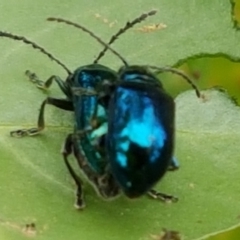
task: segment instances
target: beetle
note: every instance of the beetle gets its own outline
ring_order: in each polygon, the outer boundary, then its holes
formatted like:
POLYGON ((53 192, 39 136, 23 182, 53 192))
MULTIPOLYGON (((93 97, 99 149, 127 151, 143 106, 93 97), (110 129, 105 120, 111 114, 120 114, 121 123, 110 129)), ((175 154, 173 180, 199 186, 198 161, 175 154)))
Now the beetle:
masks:
MULTIPOLYGON (((154 66, 137 66, 125 64, 118 72, 119 80, 112 83, 106 80, 101 82, 94 93, 81 89, 74 89, 75 95, 88 95, 95 94, 99 96, 99 104, 103 105, 107 112, 108 126, 106 133, 106 146, 105 157, 109 160, 111 171, 117 181, 126 195, 131 198, 138 197, 146 193, 154 198, 165 200, 177 200, 172 196, 156 192, 152 188, 164 175, 169 168, 174 169, 178 164, 175 158, 173 158, 174 142, 174 120, 175 116, 174 101, 172 97, 164 90, 162 85, 155 75, 149 69, 156 70, 160 72, 167 71, 181 75, 195 90, 198 97, 202 96, 194 83, 183 73, 174 69, 165 67, 161 68, 154 66)), ((73 24, 67 20, 56 18, 51 18, 51 20, 69 24, 82 29, 81 25, 73 24)), ((95 115, 94 122, 99 121, 95 115)))
POLYGON ((166 172, 171 162, 174 146, 174 119, 175 111, 173 98, 165 92, 161 83, 148 69, 141 66, 133 66, 122 67, 119 72, 120 83, 116 85, 114 89, 108 97, 109 101, 106 106, 108 114, 108 129, 106 137, 106 151, 107 151, 112 173, 126 195, 131 198, 138 197, 149 191, 157 197, 164 197, 166 196, 151 190, 154 185, 161 179, 166 172))
MULTIPOLYGON (((174 120, 175 116, 174 101, 172 97, 164 90, 161 83, 149 69, 151 66, 126 66, 120 69, 118 74, 120 79, 118 83, 114 82, 115 87, 107 81, 101 83, 102 86, 98 89, 96 94, 100 95, 99 102, 107 109, 108 123, 108 129, 106 135, 106 156, 109 160, 111 171, 126 196, 133 198, 138 197, 146 193, 152 197, 166 201, 169 200, 177 201, 175 197, 162 193, 157 192, 151 188, 164 176, 170 165, 173 169, 177 164, 176 160, 172 158, 174 147, 174 120)), ((200 97, 200 91, 193 85, 196 91, 197 96, 200 97)))
MULTIPOLYGON (((38 134, 43 130, 45 125, 44 120, 44 110, 46 104, 50 104, 65 110, 75 111, 76 124, 75 131, 80 131, 88 128, 90 119, 96 104, 96 96, 85 96, 79 97, 72 95, 71 90, 72 87, 80 87, 90 89, 94 88, 97 82, 107 79, 110 81, 114 81, 117 77, 116 72, 105 66, 97 64, 98 59, 92 64, 80 67, 72 73, 67 67, 46 50, 35 43, 23 37, 4 32, 0 32, 0 36, 22 41, 27 44, 31 45, 45 54, 64 68, 67 72, 68 76, 65 82, 56 76, 52 76, 45 82, 42 81, 33 73, 26 71, 26 75, 40 88, 46 89, 55 81, 66 96, 66 99, 58 99, 49 97, 41 103, 40 113, 38 119, 38 128, 24 129, 10 132, 11 136, 20 137, 28 135, 31 136, 38 134)), ((111 174, 106 169, 106 160, 100 157, 99 153, 91 146, 88 134, 84 136, 78 137, 78 134, 70 134, 67 139, 74 140, 74 153, 80 167, 87 178, 101 196, 105 198, 111 198, 118 194, 120 188, 115 183, 111 174)), ((66 158, 64 158, 67 167, 77 185, 77 196, 76 207, 81 208, 85 206, 83 200, 81 179, 77 176, 66 158)), ((157 12, 154 10, 147 13, 141 14, 141 16, 128 23, 114 35, 110 40, 109 44, 115 41, 119 35, 123 33, 134 25, 144 20, 149 16, 153 15, 157 12)), ((103 44, 105 48, 99 55, 100 59, 108 48, 103 44)), ((69 144, 65 144, 65 148, 66 150, 69 144)))

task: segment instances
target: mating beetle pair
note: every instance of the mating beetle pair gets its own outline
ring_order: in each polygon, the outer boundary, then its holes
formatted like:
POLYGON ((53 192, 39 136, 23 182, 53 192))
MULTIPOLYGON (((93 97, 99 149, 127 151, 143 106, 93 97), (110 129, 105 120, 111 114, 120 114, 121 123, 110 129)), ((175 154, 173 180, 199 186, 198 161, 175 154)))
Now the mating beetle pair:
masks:
MULTIPOLYGON (((154 198, 168 197, 168 195, 160 194, 150 189, 164 174, 169 167, 173 168, 178 165, 172 157, 174 144, 174 101, 163 89, 161 84, 155 76, 148 68, 164 71, 170 71, 181 75, 183 74, 174 69, 143 66, 128 66, 127 62, 117 53, 88 30, 81 26, 62 19, 52 19, 48 20, 55 20, 78 26, 92 35, 108 49, 121 58, 125 66, 118 73, 102 65, 94 64, 78 68, 73 74, 58 60, 34 43, 24 38, 1 32, 0 36, 10 37, 30 44, 34 47, 39 49, 65 68, 69 74, 65 82, 55 76, 51 77, 44 85, 34 74, 27 73, 39 86, 48 87, 55 80, 68 99, 47 98, 42 104, 39 117, 38 128, 14 131, 12 135, 17 136, 38 134, 44 127, 44 108, 47 103, 63 109, 75 111, 76 119, 75 133, 68 136, 65 145, 64 156, 65 162, 78 187, 77 196, 77 207, 84 207, 82 196, 81 181, 70 165, 67 156, 73 151, 81 169, 103 198, 109 198, 119 194, 119 185, 128 197, 136 197, 148 192, 154 198), (93 135, 102 140, 96 145, 104 150, 98 152, 92 141, 93 135), (99 134, 99 128, 106 132, 99 134), (109 124, 106 129, 106 122, 109 124)), ((149 15, 153 15, 156 11, 151 11, 150 13, 143 15, 125 26, 125 30, 121 30, 110 40, 109 45, 122 33, 128 28, 141 21, 149 15)), ((188 77, 184 76, 189 82, 188 77)), ((197 94, 199 93, 195 86, 197 94)), ((104 53, 105 49, 100 55, 104 53)))

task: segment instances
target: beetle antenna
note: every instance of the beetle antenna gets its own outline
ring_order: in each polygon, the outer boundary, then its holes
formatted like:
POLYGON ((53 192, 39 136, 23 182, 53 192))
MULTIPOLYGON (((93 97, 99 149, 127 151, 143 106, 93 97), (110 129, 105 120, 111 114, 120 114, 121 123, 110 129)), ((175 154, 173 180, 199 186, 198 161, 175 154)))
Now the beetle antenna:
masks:
POLYGON ((101 44, 106 48, 108 49, 118 57, 119 57, 125 66, 128 66, 128 64, 126 60, 116 51, 113 49, 107 44, 99 37, 94 34, 94 33, 83 26, 79 24, 71 22, 71 21, 60 18, 57 18, 51 17, 46 19, 49 21, 56 21, 61 23, 65 23, 69 25, 71 25, 77 28, 79 28, 85 32, 86 32, 91 36, 94 38, 101 44))
POLYGON ((23 43, 31 45, 34 48, 40 50, 40 52, 41 52, 46 55, 52 60, 56 62, 56 63, 64 68, 69 75, 71 74, 71 72, 61 61, 56 58, 51 54, 44 49, 44 48, 33 42, 22 36, 15 35, 7 32, 0 31, 0 37, 5 37, 20 41, 25 42, 23 43))
MULTIPOLYGON (((122 28, 114 35, 113 35, 108 43, 108 45, 111 45, 118 37, 129 29, 131 28, 138 23, 140 23, 150 16, 155 15, 157 12, 157 10, 152 10, 150 11, 142 14, 138 17, 134 19, 134 20, 130 22, 128 21, 123 28, 122 28)), ((108 49, 106 46, 99 54, 94 61, 95 64, 103 57, 105 53, 108 49)))
POLYGON ((198 97, 200 98, 201 96, 200 91, 195 83, 184 73, 183 72, 173 68, 167 67, 161 67, 151 66, 147 65, 146 67, 151 68, 157 70, 155 73, 157 74, 163 72, 170 72, 180 76, 186 80, 191 86, 195 91, 197 96, 198 97))

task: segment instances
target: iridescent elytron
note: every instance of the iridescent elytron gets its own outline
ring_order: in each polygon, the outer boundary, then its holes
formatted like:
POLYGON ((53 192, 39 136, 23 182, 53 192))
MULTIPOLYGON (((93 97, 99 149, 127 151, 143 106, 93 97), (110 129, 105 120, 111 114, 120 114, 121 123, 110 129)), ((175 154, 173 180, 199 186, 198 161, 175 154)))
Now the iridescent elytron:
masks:
MULTIPOLYGON (((51 76, 46 82, 42 81, 33 73, 26 71, 27 76, 40 88, 47 89, 55 80, 66 96, 66 99, 58 99, 49 97, 42 103, 38 120, 38 128, 24 129, 11 132, 11 135, 17 137, 36 135, 43 130, 45 126, 44 119, 44 110, 46 104, 50 104, 62 109, 72 111, 74 110, 76 115, 76 120, 75 133, 68 136, 65 146, 64 153, 65 162, 78 187, 77 194, 77 201, 76 206, 81 209, 84 205, 82 193, 82 184, 80 179, 75 173, 68 161, 66 156, 73 150, 79 164, 80 168, 101 196, 105 198, 111 198, 119 194, 119 188, 112 176, 105 158, 102 158, 100 153, 97 152, 89 139, 91 127, 90 123, 93 115, 95 115, 95 111, 97 103, 97 97, 92 95, 88 96, 80 96, 72 95, 72 87, 77 88, 86 89, 91 92, 100 81, 107 80, 112 82, 118 78, 116 72, 105 66, 97 64, 98 59, 102 57, 107 49, 109 49, 119 57, 126 64, 121 56, 98 38, 97 40, 101 42, 105 47, 93 64, 81 67, 76 70, 72 73, 66 66, 40 46, 24 37, 4 32, 0 32, 0 36, 11 38, 15 40, 23 41, 24 43, 32 45, 34 48, 38 49, 60 65, 67 71, 68 75, 66 81, 62 81, 58 76, 51 76)), ((150 11, 149 13, 143 14, 131 22, 127 23, 124 28, 120 29, 117 34, 112 37, 109 43, 110 44, 115 41, 117 37, 136 24, 141 22, 149 16, 154 15, 157 11, 150 11)), ((107 121, 105 112, 102 107, 103 114, 98 114, 98 123, 101 118, 101 121, 106 122, 107 121)), ((100 105, 98 108, 98 113, 100 112, 100 105)), ((89 32, 85 27, 84 29, 89 32)))

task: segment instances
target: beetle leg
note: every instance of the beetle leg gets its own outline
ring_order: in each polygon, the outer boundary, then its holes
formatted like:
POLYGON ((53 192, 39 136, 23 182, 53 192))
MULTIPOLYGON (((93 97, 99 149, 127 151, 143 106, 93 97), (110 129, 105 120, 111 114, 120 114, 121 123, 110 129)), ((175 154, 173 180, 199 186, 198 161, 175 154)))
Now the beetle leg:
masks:
POLYGON ((107 200, 114 198, 118 196, 120 192, 120 188, 119 188, 110 172, 106 168, 106 172, 104 174, 100 175, 91 169, 91 168, 88 164, 84 159, 83 155, 79 152, 76 146, 76 135, 78 138, 83 135, 79 133, 69 134, 64 143, 63 154, 64 160, 69 171, 77 186, 76 198, 75 207, 78 209, 82 209, 85 205, 83 198, 82 182, 69 163, 67 157, 73 152, 82 171, 91 185, 93 186, 98 195, 107 200))
POLYGON ((82 182, 79 176, 77 175, 72 167, 69 162, 67 157, 72 153, 73 147, 72 134, 69 134, 66 139, 64 145, 62 155, 63 153, 64 161, 70 174, 75 182, 77 186, 76 195, 76 200, 74 206, 78 209, 82 209, 86 206, 84 200, 82 185, 82 182))
POLYGON ((155 191, 157 190, 152 189, 151 190, 147 192, 147 195, 152 198, 158 200, 160 200, 164 202, 177 202, 178 200, 178 198, 174 196, 165 194, 166 193, 162 193, 155 191))
MULTIPOLYGON (((88 130, 84 130, 82 131, 77 131, 73 134, 72 135, 72 143, 73 147, 72 148, 76 159, 80 168, 90 184, 92 185, 99 196, 106 200, 108 200, 117 197, 120 193, 120 189, 110 171, 108 164, 105 166, 104 171, 103 173, 99 173, 91 168, 89 164, 89 159, 87 159, 85 154, 81 151, 79 146, 81 146, 81 138, 85 138, 85 142, 88 138, 89 137, 85 135, 88 133, 88 130)), ((89 145, 90 149, 87 151, 95 151, 95 147, 91 146, 91 144, 89 141, 90 147, 89 145)))
POLYGON ((29 80, 35 84, 36 84, 37 87, 41 89, 46 90, 52 85, 53 81, 55 81, 58 85, 59 87, 65 95, 68 95, 68 89, 69 89, 67 84, 59 77, 54 75, 50 77, 45 81, 39 79, 37 75, 35 73, 31 72, 28 70, 26 70, 25 74, 29 79, 29 80))
POLYGON ((179 169, 179 163, 177 159, 173 156, 171 160, 170 164, 168 168, 168 171, 174 171, 179 169))
POLYGON ((37 128, 23 129, 12 131, 10 133, 11 136, 16 137, 31 136, 39 134, 45 127, 44 115, 45 105, 47 104, 54 105, 54 106, 64 110, 73 111, 73 106, 72 102, 65 99, 57 99, 49 97, 41 103, 40 112, 38 118, 38 126, 37 128))

